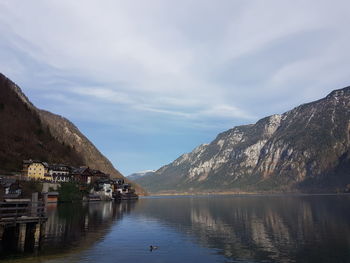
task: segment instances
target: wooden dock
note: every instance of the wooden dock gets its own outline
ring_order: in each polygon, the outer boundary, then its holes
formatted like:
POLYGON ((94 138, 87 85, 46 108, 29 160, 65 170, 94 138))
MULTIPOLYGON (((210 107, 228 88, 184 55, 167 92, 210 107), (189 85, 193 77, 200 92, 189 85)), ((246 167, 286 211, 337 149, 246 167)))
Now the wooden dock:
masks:
POLYGON ((38 193, 32 195, 32 199, 5 199, 5 201, 0 203, 0 242, 9 242, 16 246, 18 251, 24 251, 25 245, 28 247, 26 243, 31 242, 34 247, 39 247, 40 240, 44 232, 45 224, 47 220, 46 211, 46 199, 39 201, 38 198, 38 193))
POLYGON ((46 219, 45 206, 44 202, 40 201, 34 202, 29 199, 17 199, 12 200, 7 200, 4 202, 0 202, 0 225, 6 225, 11 223, 32 222, 38 222, 42 221, 46 219))

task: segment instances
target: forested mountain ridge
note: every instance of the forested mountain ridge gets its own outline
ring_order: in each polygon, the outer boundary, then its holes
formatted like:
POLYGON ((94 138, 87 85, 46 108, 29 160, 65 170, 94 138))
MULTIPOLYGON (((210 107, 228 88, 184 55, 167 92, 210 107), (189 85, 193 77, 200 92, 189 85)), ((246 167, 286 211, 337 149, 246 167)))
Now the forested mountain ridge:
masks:
MULTIPOLYGON (((0 172, 19 172, 22 168, 22 161, 29 158, 44 161, 51 163, 62 163, 73 166, 88 166, 93 169, 97 169, 110 174, 112 177, 125 178, 100 151, 91 143, 87 137, 83 135, 75 125, 65 118, 55 114, 36 108, 17 85, 5 76, 0 73, 0 119, 2 123, 0 127, 0 172)), ((142 188, 135 186, 139 192, 143 192, 142 188)))

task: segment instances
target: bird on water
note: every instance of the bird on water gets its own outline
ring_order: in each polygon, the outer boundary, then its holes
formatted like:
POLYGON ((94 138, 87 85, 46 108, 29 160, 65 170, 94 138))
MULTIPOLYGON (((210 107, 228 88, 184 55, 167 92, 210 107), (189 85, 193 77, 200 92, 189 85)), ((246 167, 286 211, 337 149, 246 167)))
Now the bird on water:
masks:
POLYGON ((150 245, 150 251, 157 250, 158 248, 158 246, 156 246, 150 245))

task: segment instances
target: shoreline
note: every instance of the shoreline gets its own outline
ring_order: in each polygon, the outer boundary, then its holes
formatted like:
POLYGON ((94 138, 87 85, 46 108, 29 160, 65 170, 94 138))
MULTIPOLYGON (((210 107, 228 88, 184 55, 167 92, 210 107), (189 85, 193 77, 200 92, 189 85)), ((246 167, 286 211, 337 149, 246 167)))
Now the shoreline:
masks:
POLYGON ((238 196, 318 196, 339 195, 350 195, 350 193, 340 193, 330 192, 318 193, 296 192, 269 192, 271 193, 265 192, 220 192, 212 193, 214 192, 200 193, 195 193, 186 192, 182 193, 149 193, 149 195, 145 196, 140 196, 140 198, 155 197, 173 197, 180 196, 178 197, 185 196, 238 196))

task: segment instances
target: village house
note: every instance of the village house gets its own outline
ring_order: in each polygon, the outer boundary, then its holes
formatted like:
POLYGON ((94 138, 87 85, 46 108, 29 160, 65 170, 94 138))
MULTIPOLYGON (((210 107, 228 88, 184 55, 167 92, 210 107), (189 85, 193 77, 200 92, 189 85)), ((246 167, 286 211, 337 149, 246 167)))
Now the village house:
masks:
POLYGON ((24 160, 23 163, 23 169, 22 171, 24 176, 26 176, 31 179, 40 180, 52 180, 52 178, 48 173, 48 167, 49 169, 48 163, 35 160, 24 160))
POLYGON ((0 179, 0 185, 1 191, 0 189, 1 194, 0 195, 1 195, 0 199, 13 198, 19 198, 22 192, 22 190, 20 186, 19 185, 19 181, 15 179, 1 178, 0 179))
POLYGON ((72 168, 66 165, 62 164, 54 164, 49 166, 49 174, 51 177, 53 182, 67 182, 71 181, 72 176, 71 176, 70 172, 72 168))
POLYGON ((80 168, 73 170, 71 174, 75 181, 82 182, 80 183, 90 184, 95 182, 96 180, 105 178, 109 178, 109 175, 102 172, 98 170, 94 170, 89 168, 90 167, 80 167, 80 168))
POLYGON ((135 193, 135 191, 131 186, 130 184, 126 183, 125 182, 123 179, 113 179, 111 180, 113 192, 113 196, 117 201, 118 199, 125 200, 138 199, 138 197, 135 193))
POLYGON ((112 200, 113 196, 112 182, 110 179, 104 178, 106 179, 100 179, 96 180, 94 184, 94 188, 92 190, 92 194, 94 194, 100 196, 100 199, 103 200, 112 200))
POLYGON ((87 166, 83 166, 79 168, 74 168, 64 164, 55 164, 49 165, 45 162, 29 159, 31 160, 24 160, 22 173, 29 179, 40 180, 51 181, 55 183, 68 182, 77 182, 85 184, 91 184, 100 179, 109 179, 109 175, 104 173, 99 170, 91 169, 87 166))

